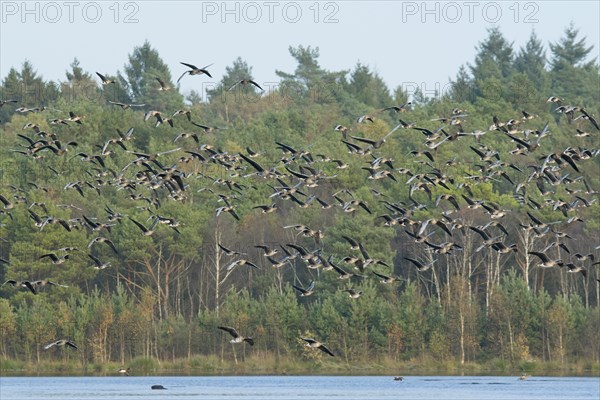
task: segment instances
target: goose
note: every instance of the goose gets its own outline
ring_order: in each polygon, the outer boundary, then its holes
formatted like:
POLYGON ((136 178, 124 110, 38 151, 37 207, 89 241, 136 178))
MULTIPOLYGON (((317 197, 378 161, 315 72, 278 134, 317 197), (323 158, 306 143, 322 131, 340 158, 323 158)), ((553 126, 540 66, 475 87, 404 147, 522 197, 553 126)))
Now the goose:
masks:
POLYGON ((343 291, 348 293, 348 296, 353 299, 355 299, 359 298, 362 294, 364 292, 355 290, 355 289, 350 288, 348 289, 344 289, 343 291))
POLYGON ((223 326, 218 326, 217 328, 224 331, 228 332, 232 337, 232 338, 229 343, 241 343, 246 342, 252 346, 253 344, 254 346, 254 339, 251 337, 245 337, 240 335, 235 328, 231 327, 223 326))
POLYGON ((69 286, 56 283, 51 281, 47 279, 41 279, 43 280, 38 280, 31 282, 32 286, 34 286, 34 288, 43 287, 50 285, 51 286, 55 286, 67 288, 69 286))
MULTIPOLYGON (((199 68, 191 64, 190 64, 182 62, 179 63, 190 68, 190 70, 186 71, 181 75, 177 81, 178 84, 182 78, 187 74, 192 75, 200 75, 205 74, 209 77, 212 78, 212 76, 207 69, 207 68, 211 66, 213 64, 210 64, 201 68, 199 68)), ((163 87, 162 83, 160 87, 163 87)))
POLYGON ((191 111, 189 110, 185 110, 181 109, 176 111, 175 111, 172 116, 173 117, 180 115, 185 115, 190 123, 191 121, 191 111))
POLYGON ((155 77, 155 78, 158 82, 160 86, 158 89, 158 91, 167 91, 171 89, 171 87, 166 84, 161 78, 157 77, 155 77))
POLYGON ((44 350, 47 350, 55 346, 61 347, 65 347, 65 346, 74 348, 74 349, 78 350, 78 347, 72 342, 66 339, 61 339, 54 342, 48 344, 44 346, 44 350))
POLYGON ((431 261, 430 263, 425 264, 417 260, 411 258, 405 257, 403 258, 416 266, 418 271, 421 272, 427 271, 429 269, 433 266, 435 261, 431 261))
POLYGON ((218 243, 218 246, 226 255, 231 256, 238 255, 242 256, 247 254, 246 253, 242 253, 234 250, 232 250, 224 246, 220 243, 218 243))
POLYGON ((561 267, 564 265, 561 259, 553 260, 550 259, 545 253, 533 251, 531 251, 527 254, 534 255, 539 258, 540 258, 541 262, 537 266, 544 268, 551 268, 556 266, 560 266, 561 267))
POLYGON ((406 103, 398 106, 392 106, 381 109, 381 111, 386 111, 393 110, 398 113, 399 112, 404 112, 413 104, 410 101, 406 103))
POLYGON ((154 229, 159 221, 159 217, 155 218, 151 225, 147 228, 142 224, 139 222, 128 216, 129 221, 130 220, 137 226, 142 230, 142 234, 145 236, 151 236, 155 231, 154 229))
POLYGON ((239 259, 229 264, 226 268, 226 270, 229 271, 236 267, 237 266, 242 266, 247 265, 253 268, 258 269, 260 268, 250 261, 246 259, 239 259))
POLYGON ((327 348, 324 344, 319 341, 312 338, 302 338, 300 339, 306 342, 305 346, 310 347, 308 348, 318 349, 331 356, 335 356, 333 352, 327 348))
POLYGON ((88 257, 92 259, 93 260, 95 264, 94 268, 100 270, 104 269, 111 266, 111 263, 109 262, 104 263, 92 254, 88 254, 88 257))
POLYGON ((256 245, 253 247, 260 249, 262 249, 264 253, 263 255, 266 257, 271 257, 279 253, 277 248, 271 248, 265 245, 256 245))
POLYGON ((381 280, 380 282, 386 284, 390 284, 400 280, 402 279, 396 276, 389 276, 382 274, 379 273, 375 271, 372 271, 373 274, 378 277, 382 279, 381 280))
POLYGON ((7 198, 0 194, 0 202, 2 202, 3 206, 3 207, 5 210, 9 210, 14 208, 14 203, 8 200, 7 198))
POLYGON ((197 123, 193 121, 191 121, 192 125, 194 125, 202 129, 207 133, 209 133, 213 132, 217 130, 223 130, 227 128, 207 126, 197 123))
POLYGON ((74 122, 81 125, 82 124, 82 120, 86 117, 84 116, 80 116, 76 114, 72 111, 69 111, 69 118, 66 119, 66 121, 74 122))
POLYGON ((143 107, 146 105, 144 104, 133 104, 110 101, 109 99, 108 103, 119 106, 120 107, 125 110, 125 109, 129 109, 135 107, 143 107))
POLYGON ((505 254, 511 252, 511 251, 518 252, 518 248, 516 244, 512 244, 508 246, 502 242, 495 242, 490 246, 500 254, 505 254))
POLYGON ((334 127, 334 131, 339 132, 343 135, 342 136, 343 140, 347 140, 347 134, 350 129, 342 125, 339 125, 339 124, 334 127))
POLYGON ((342 235, 342 238, 347 241, 350 245, 350 249, 354 250, 358 250, 359 248, 359 242, 348 236, 342 235))
POLYGON ((587 278, 587 272, 585 268, 581 266, 577 266, 571 263, 565 265, 569 268, 568 269, 567 273, 575 273, 579 272, 584 276, 582 277, 587 278))
POLYGON ((315 285, 315 281, 314 280, 310 282, 310 284, 305 288, 301 287, 293 284, 292 287, 297 290, 300 294, 301 297, 307 297, 313 294, 314 292, 315 285))
POLYGON ((68 254, 66 254, 60 257, 53 253, 47 253, 49 254, 44 254, 39 257, 39 259, 48 258, 52 259, 51 260, 52 264, 57 265, 64 263, 71 256, 68 254))
POLYGON ((5 284, 10 284, 15 287, 24 287, 30 290, 34 295, 37 294, 37 293, 33 285, 28 281, 19 281, 10 279, 3 283, 5 284))
POLYGON ((116 253, 114 254, 119 254, 113 242, 107 238, 103 237, 96 237, 90 241, 87 247, 90 248, 96 243, 105 243, 116 253))
POLYGON ((252 85, 256 87, 263 92, 264 92, 264 89, 257 83, 254 80, 250 79, 242 79, 238 81, 227 90, 230 91, 232 90, 239 85, 248 85, 248 84, 252 85))
POLYGON ((443 195, 438 195, 435 201, 435 206, 438 207, 441 200, 445 200, 449 202, 455 207, 458 212, 460 209, 459 205, 455 196, 451 194, 441 194, 443 195))
POLYGON ((0 100, 0 108, 6 104, 11 103, 16 103, 19 101, 10 99, 8 100, 0 100))
POLYGON ((115 80, 109 79, 104 76, 104 75, 97 72, 96 71, 96 75, 101 79, 102 85, 114 84, 115 82, 115 80))

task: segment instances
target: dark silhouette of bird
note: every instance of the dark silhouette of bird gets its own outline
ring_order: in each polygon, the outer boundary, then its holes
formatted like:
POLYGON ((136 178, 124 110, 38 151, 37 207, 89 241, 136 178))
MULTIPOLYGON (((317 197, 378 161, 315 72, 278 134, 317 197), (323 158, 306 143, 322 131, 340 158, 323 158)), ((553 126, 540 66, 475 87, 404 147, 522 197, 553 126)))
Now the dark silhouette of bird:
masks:
MULTIPOLYGON (((179 83, 182 78, 187 74, 192 75, 199 75, 206 74, 207 76, 212 78, 212 76, 207 69, 207 68, 211 66, 213 64, 210 64, 201 68, 199 68, 191 64, 190 64, 182 62, 179 63, 185 66, 186 66, 191 69, 187 71, 186 71, 178 78, 177 83, 179 83)), ((163 87, 162 83, 161 85, 161 89, 163 87)))
POLYGON ((256 87, 262 92, 264 92, 264 89, 257 83, 253 80, 249 79, 241 79, 231 86, 228 90, 229 91, 233 90, 233 89, 239 85, 245 86, 246 85, 252 85, 256 87))

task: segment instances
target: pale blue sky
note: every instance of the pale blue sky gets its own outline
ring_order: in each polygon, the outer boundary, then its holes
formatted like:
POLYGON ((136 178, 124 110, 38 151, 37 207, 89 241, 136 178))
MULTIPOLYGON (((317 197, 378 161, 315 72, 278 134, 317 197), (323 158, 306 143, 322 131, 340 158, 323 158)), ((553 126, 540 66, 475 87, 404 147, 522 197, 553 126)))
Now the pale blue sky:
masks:
MULTIPOLYGON (((85 70, 110 74, 122 69, 130 52, 147 39, 169 66, 174 80, 185 70, 180 61, 202 66, 213 63, 210 69, 216 82, 236 57, 240 56, 252 66, 255 79, 261 83, 276 82, 275 69, 293 73, 295 65, 287 47, 300 45, 320 47, 320 66, 330 70, 350 69, 359 61, 377 71, 392 90, 401 85, 409 88, 418 85, 427 92, 444 87, 462 63, 473 60, 476 45, 486 37, 486 28, 498 25, 508 40, 514 43, 515 51, 526 42, 533 29, 546 45, 558 41, 571 20, 594 49, 593 54, 597 58, 600 46, 600 1, 467 1, 444 2, 400 1, 262 1, 250 2, 196 1, 85 1, 27 2, 2 0, 0 22, 0 77, 4 78, 11 67, 19 68, 27 58, 45 79, 64 80, 69 65, 76 56, 85 70)), ((200 91, 211 82, 206 76, 184 77, 181 88, 184 94, 193 89, 200 91)))

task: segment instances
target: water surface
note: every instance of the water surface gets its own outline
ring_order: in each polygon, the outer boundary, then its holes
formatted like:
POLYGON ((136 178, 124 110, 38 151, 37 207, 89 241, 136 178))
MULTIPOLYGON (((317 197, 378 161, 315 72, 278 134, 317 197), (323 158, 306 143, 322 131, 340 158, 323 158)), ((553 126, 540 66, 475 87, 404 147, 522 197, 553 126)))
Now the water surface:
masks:
POLYGON ((307 400, 328 399, 351 400, 384 400, 389 399, 400 400, 595 400, 600 399, 600 377, 532 377, 523 381, 514 376, 504 377, 477 376, 465 377, 406 376, 403 381, 396 381, 390 376, 253 376, 197 377, 166 376, 154 377, 119 376, 112 377, 0 377, 0 400, 70 399, 85 400, 126 399, 173 399, 184 400, 191 399, 214 400, 284 400, 292 399, 307 400), (167 390, 152 390, 151 385, 162 384, 167 390))

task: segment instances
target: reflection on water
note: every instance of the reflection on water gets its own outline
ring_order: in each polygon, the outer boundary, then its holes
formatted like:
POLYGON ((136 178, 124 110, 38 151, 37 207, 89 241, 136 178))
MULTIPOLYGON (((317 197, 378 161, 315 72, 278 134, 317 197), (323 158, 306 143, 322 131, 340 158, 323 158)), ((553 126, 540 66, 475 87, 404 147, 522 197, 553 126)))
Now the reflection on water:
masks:
POLYGON ((0 400, 62 399, 79 399, 92 400, 125 398, 174 399, 231 400, 235 399, 250 400, 285 400, 295 398, 304 400, 323 399, 363 400, 367 399, 440 400, 600 400, 600 378, 562 377, 532 377, 523 381, 516 377, 429 377, 407 376, 403 381, 396 381, 390 376, 255 376, 213 377, 166 376, 152 377, 120 376, 113 377, 0 377, 0 400), (166 390, 152 390, 152 385, 162 385, 166 390))

